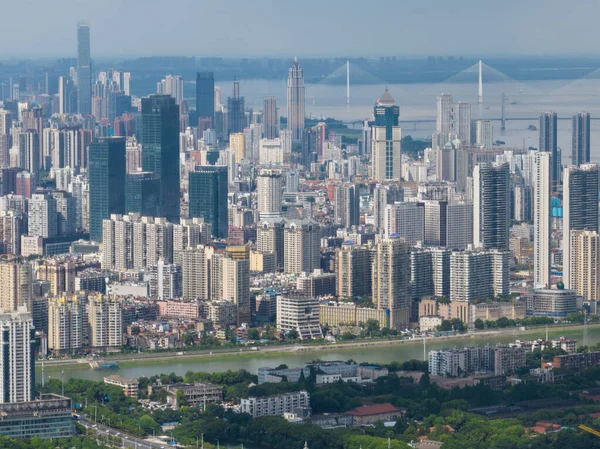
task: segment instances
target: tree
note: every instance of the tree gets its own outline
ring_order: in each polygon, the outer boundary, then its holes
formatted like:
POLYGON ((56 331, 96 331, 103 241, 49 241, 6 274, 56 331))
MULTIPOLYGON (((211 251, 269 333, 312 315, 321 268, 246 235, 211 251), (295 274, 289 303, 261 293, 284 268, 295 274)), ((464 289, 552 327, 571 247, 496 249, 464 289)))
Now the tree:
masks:
POLYGON ((378 332, 380 328, 378 320, 370 319, 365 322, 365 326, 368 333, 378 332))
POLYGON ((260 339, 260 334, 257 328, 250 328, 248 331, 248 338, 251 340, 256 340, 260 339))
POLYGON ((296 340, 299 338, 299 334, 298 331, 293 329, 293 330, 288 331, 286 335, 286 339, 291 340, 296 340))
POLYGON ((430 387, 431 383, 430 377, 428 372, 425 372, 421 377, 419 381, 420 388, 427 389, 430 387))
POLYGON ((177 405, 180 407, 185 406, 187 405, 187 401, 185 398, 185 394, 183 390, 179 389, 176 393, 176 397, 177 405))
POLYGON ((485 325, 483 321, 484 320, 478 319, 475 320, 474 325, 476 329, 484 329, 485 325))

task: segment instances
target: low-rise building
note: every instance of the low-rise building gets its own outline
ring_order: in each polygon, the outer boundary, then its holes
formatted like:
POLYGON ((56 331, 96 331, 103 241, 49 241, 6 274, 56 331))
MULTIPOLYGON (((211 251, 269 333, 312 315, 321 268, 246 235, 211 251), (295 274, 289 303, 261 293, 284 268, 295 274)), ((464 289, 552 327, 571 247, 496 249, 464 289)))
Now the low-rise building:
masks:
POLYGON ((434 315, 427 316, 423 316, 419 317, 419 327, 421 331, 426 332, 436 330, 436 328, 442 324, 443 320, 442 316, 434 315))
POLYGON ((117 375, 111 375, 104 378, 104 383, 110 385, 118 386, 122 389, 125 396, 132 397, 137 397, 139 384, 137 379, 130 379, 117 375))
POLYGON ((394 421, 402 416, 406 411, 388 403, 385 404, 378 404, 362 406, 348 412, 347 414, 353 416, 353 423, 352 425, 356 427, 373 424, 378 421, 394 421))
MULTIPOLYGON (((216 403, 222 401, 223 397, 223 387, 215 384, 204 382, 195 383, 175 384, 158 387, 166 390, 168 395, 167 398, 167 403, 176 408, 178 407, 177 394, 178 391, 182 391, 183 397, 187 406, 203 406, 208 403, 216 403)), ((157 388, 153 386, 153 390, 157 388)))
POLYGON ((581 371, 600 366, 600 352, 590 352, 586 353, 580 353, 557 356, 555 356, 553 362, 554 368, 559 369, 561 368, 576 371, 581 371))
POLYGON ((362 365, 357 367, 356 375, 361 378, 364 379, 376 380, 380 377, 388 376, 389 372, 388 368, 376 365, 362 365))
POLYGON ((360 307, 352 302, 342 302, 329 301, 320 303, 320 321, 321 325, 331 326, 335 327, 344 325, 355 326, 365 323, 370 320, 374 320, 378 322, 380 328, 385 328, 389 327, 389 314, 387 314, 385 309, 380 309, 364 307, 360 307))
POLYGON ((497 347, 494 352, 495 360, 495 375, 505 375, 514 373, 518 369, 526 366, 526 352, 525 348, 515 347, 497 347))
POLYGON ((305 296, 309 297, 336 296, 337 279, 335 273, 325 273, 320 269, 315 269, 312 273, 308 274, 303 271, 297 279, 297 290, 305 296))
POLYGON ((72 406, 70 398, 52 394, 42 394, 39 400, 23 402, 0 403, 0 435, 12 438, 34 438, 55 439, 73 436, 74 432, 72 413, 72 406))
POLYGON ((534 289, 527 299, 527 315, 534 316, 545 316, 555 318, 564 318, 569 314, 577 312, 577 295, 575 290, 559 289, 534 289))
POLYGON ((191 319, 199 319, 199 303, 196 301, 189 302, 170 300, 168 301, 157 301, 160 316, 165 317, 169 317, 191 319))
POLYGON ((286 332, 294 330, 298 332, 300 339, 322 338, 322 332, 319 320, 319 301, 312 297, 285 295, 277 297, 277 329, 286 332))
POLYGON ((297 409, 308 409, 310 405, 309 393, 305 390, 299 391, 267 396, 245 398, 241 399, 241 405, 240 409, 242 413, 250 414, 254 419, 262 416, 281 416, 286 412, 290 413, 297 409))
POLYGON ((344 377, 340 374, 316 374, 316 384, 319 385, 335 383, 340 381, 347 382, 351 382, 360 383, 362 379, 358 376, 350 377, 344 377))
POLYGON ((289 382, 298 382, 303 375, 305 379, 311 375, 310 367, 306 366, 301 368, 286 368, 288 367, 274 368, 262 367, 258 368, 258 384, 269 383, 278 383, 286 380, 289 382))

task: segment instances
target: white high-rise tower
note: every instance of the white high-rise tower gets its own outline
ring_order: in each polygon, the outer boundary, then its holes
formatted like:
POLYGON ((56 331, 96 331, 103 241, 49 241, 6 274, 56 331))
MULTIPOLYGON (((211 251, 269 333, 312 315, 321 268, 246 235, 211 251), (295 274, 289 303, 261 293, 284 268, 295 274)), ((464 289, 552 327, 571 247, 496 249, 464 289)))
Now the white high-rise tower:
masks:
POLYGON ((304 131, 305 113, 305 92, 303 72, 296 57, 293 64, 289 70, 287 90, 287 127, 292 133, 292 140, 296 142, 300 142, 304 131))
POLYGON ((20 306, 16 311, 0 312, 0 329, 2 333, 2 345, 0 345, 0 403, 12 402, 25 402, 33 400, 35 396, 34 370, 32 349, 33 321, 31 315, 25 306, 20 306))
POLYGON ((550 259, 551 239, 551 172, 552 166, 551 153, 547 152, 538 152, 535 157, 536 159, 536 172, 534 188, 534 286, 537 288, 548 288, 551 278, 551 263, 550 259))

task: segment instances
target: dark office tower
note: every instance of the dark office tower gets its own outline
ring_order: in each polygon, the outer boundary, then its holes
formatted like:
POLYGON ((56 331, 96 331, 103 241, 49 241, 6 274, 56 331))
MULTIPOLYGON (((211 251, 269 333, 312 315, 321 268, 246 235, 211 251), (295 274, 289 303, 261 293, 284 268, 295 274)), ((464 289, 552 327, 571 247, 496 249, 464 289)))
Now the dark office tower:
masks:
POLYGON ((244 132, 243 131, 246 126, 244 102, 244 97, 240 97, 239 92, 239 81, 234 80, 233 87, 233 97, 228 97, 227 105, 228 123, 228 134, 244 132))
POLYGON ((475 166, 473 170, 473 225, 474 247, 479 248, 505 250, 509 250, 510 202, 510 175, 509 164, 495 164, 483 163, 475 166))
POLYGON ((227 203, 228 193, 228 174, 227 167, 223 166, 198 166, 195 172, 189 172, 189 218, 201 217, 206 222, 212 224, 212 232, 215 237, 220 238, 228 238, 228 207, 227 203))
POLYGON ((590 114, 586 112, 583 112, 573 115, 572 122, 572 165, 580 165, 590 162, 590 114))
POLYGON ((214 128, 215 118, 214 114, 215 110, 214 77, 214 72, 198 72, 196 80, 196 110, 198 119, 210 119, 211 124, 210 128, 214 128))
POLYGON ((153 95, 142 99, 142 167, 144 172, 153 172, 160 181, 160 197, 159 206, 160 212, 159 216, 165 217, 170 221, 177 222, 180 216, 180 183, 179 154, 179 110, 174 98, 168 95, 153 95))
POLYGON ((126 151, 125 138, 119 137, 105 137, 94 140, 89 147, 89 191, 90 239, 97 241, 102 241, 102 220, 109 218, 111 214, 125 214, 125 190, 126 168, 126 151))
POLYGON ((276 102, 276 98, 273 96, 268 96, 264 98, 263 119, 263 125, 264 137, 268 139, 273 139, 279 137, 279 125, 278 112, 276 102))
POLYGON ((138 213, 142 216, 147 216, 151 217, 158 216, 160 210, 159 206, 160 186, 160 180, 151 172, 134 172, 126 174, 125 197, 125 213, 138 213))
POLYGON ((539 128, 539 151, 548 152, 552 153, 552 168, 551 172, 552 186, 560 185, 561 179, 561 168, 562 164, 561 160, 561 156, 558 151, 557 140, 557 114, 554 112, 548 112, 540 115, 539 128))
POLYGON ((310 171, 310 164, 317 161, 318 157, 317 146, 317 131, 313 128, 307 128, 304 132, 302 136, 301 157, 302 162, 301 163, 305 166, 307 171, 310 171))
POLYGON ((92 90, 91 75, 90 37, 90 29, 89 24, 79 21, 77 31, 77 66, 78 88, 78 114, 91 114, 91 94, 92 90))

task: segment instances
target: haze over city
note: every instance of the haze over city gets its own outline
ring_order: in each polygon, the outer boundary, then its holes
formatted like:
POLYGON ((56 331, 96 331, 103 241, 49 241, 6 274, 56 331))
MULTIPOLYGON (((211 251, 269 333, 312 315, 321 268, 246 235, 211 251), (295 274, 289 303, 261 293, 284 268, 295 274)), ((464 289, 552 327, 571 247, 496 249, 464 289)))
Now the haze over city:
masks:
POLYGON ((168 449, 221 449, 600 449, 600 76, 598 2, 507 1, 211 1, 24 0, 1 7, 4 44, 0 49, 0 448, 21 449, 168 449))
POLYGON ((269 0, 230 0, 226 1, 186 0, 168 4, 161 0, 106 0, 100 3, 83 0, 63 0, 56 2, 41 0, 25 0, 11 3, 10 14, 3 15, 3 33, 14 38, 0 49, 0 58, 57 57, 73 54, 74 46, 72 24, 84 19, 91 24, 94 58, 164 55, 239 57, 270 56, 327 56, 428 55, 562 55, 597 54, 600 34, 596 18, 600 16, 600 3, 583 0, 565 2, 560 0, 496 1, 460 0, 456 1, 378 0, 366 2, 359 0, 338 0, 330 1, 308 0, 297 2, 269 0))

